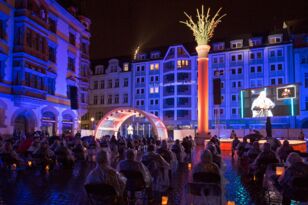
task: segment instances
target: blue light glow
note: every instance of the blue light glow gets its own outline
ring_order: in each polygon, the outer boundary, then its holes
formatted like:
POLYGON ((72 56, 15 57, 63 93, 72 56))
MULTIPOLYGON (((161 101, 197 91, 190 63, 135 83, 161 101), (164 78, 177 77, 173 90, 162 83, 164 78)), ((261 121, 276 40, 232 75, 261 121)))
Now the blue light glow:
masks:
POLYGON ((243 92, 242 90, 240 94, 241 98, 241 118, 245 117, 244 116, 244 112, 243 108, 244 110, 243 105, 243 92))

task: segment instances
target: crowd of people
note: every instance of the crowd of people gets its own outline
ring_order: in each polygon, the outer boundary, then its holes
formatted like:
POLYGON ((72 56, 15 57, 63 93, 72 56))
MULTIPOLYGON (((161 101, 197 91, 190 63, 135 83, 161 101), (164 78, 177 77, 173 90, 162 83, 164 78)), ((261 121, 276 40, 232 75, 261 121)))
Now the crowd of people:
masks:
MULTIPOLYGON (((72 138, 49 137, 44 135, 34 134, 31 138, 7 139, 0 138, 0 167, 9 169, 17 166, 30 165, 45 168, 47 165, 51 170, 54 166, 63 167, 72 167, 76 161, 96 162, 96 166, 89 174, 86 179, 85 184, 106 184, 112 187, 116 195, 116 201, 120 204, 127 200, 137 200, 134 192, 130 192, 133 188, 130 186, 137 186, 134 180, 139 177, 141 178, 143 190, 148 201, 155 201, 155 195, 166 193, 172 189, 171 185, 173 173, 187 164, 193 164, 192 169, 192 183, 214 183, 222 189, 224 185, 223 180, 224 164, 221 157, 220 141, 218 137, 214 136, 207 142, 200 155, 200 161, 196 163, 192 163, 192 155, 195 145, 194 141, 191 136, 185 137, 182 141, 178 140, 173 141, 159 140, 152 137, 148 138, 135 136, 131 137, 111 136, 104 136, 100 139, 96 139, 92 136, 81 138, 79 134, 72 138)), ((289 203, 292 196, 285 193, 295 193, 290 191, 294 188, 293 180, 300 177, 303 178, 308 178, 308 166, 298 152, 294 151, 288 140, 284 140, 282 144, 275 137, 268 137, 263 145, 259 144, 258 138, 244 138, 241 142, 234 131, 229 135, 233 138, 232 147, 232 158, 237 157, 242 167, 246 169, 253 180, 262 180, 266 172, 269 165, 280 163, 287 167, 284 174, 278 178, 273 179, 276 185, 284 195, 285 204, 289 203)))
POLYGON ((293 181, 300 179, 308 183, 308 170, 307 153, 302 153, 293 149, 288 140, 283 140, 283 142, 273 137, 266 137, 266 142, 261 145, 258 140, 246 138, 244 137, 242 141, 234 134, 232 145, 232 157, 234 158, 236 152, 241 167, 251 179, 252 181, 256 181, 262 183, 262 189, 268 189, 265 184, 268 184, 267 180, 273 180, 274 188, 282 194, 283 198, 283 204, 290 204, 292 198, 296 198, 302 195, 301 200, 308 200, 308 188, 307 184, 303 187, 298 186, 293 181), (284 167, 284 173, 278 176, 276 172, 270 171, 275 167, 284 167), (265 178, 270 172, 272 175, 265 178))

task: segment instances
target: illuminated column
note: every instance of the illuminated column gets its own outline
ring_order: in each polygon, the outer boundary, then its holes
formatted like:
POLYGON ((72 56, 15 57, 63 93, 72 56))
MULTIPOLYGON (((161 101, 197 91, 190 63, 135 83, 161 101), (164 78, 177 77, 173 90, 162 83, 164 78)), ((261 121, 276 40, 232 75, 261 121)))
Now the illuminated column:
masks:
POLYGON ((198 54, 198 131, 199 137, 204 138, 206 138, 209 131, 209 83, 208 54, 210 49, 210 45, 200 45, 196 47, 196 50, 198 54))

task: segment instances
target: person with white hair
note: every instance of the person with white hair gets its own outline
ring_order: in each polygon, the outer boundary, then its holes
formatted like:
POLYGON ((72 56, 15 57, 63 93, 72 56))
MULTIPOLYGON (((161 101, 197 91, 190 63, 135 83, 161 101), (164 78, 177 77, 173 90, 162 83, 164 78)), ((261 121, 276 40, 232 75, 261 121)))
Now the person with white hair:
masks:
POLYGON ((272 100, 266 97, 266 93, 265 91, 261 91, 259 94, 259 95, 253 102, 251 107, 252 113, 252 117, 272 117, 273 115, 272 111, 271 111, 275 106, 275 105, 272 101, 272 100))
POLYGON ((97 153, 96 158, 97 166, 91 171, 87 177, 85 184, 107 184, 111 186, 115 189, 116 192, 118 197, 122 197, 125 188, 126 182, 126 178, 119 173, 111 167, 109 165, 108 155, 106 151, 102 150, 101 150, 97 153))

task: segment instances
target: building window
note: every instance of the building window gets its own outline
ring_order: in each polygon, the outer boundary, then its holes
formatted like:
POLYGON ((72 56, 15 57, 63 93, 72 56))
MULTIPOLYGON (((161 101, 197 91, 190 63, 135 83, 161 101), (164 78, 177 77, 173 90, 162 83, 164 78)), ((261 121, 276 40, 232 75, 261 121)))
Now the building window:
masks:
POLYGON ((102 104, 103 106, 104 102, 104 95, 101 95, 100 98, 100 104, 102 104))
POLYGON ((250 67, 250 72, 253 73, 255 72, 255 67, 253 66, 250 67))
POLYGON ((128 78, 125 78, 124 80, 123 87, 128 87, 128 78))
POLYGON ((242 56, 243 58, 242 54, 240 54, 238 56, 238 60, 240 61, 243 59, 242 56))
POLYGON ((119 96, 120 95, 116 94, 114 99, 114 103, 117 104, 119 103, 119 96))
POLYGON ((4 20, 0 20, 0 39, 4 39, 5 41, 6 37, 6 31, 5 24, 6 24, 4 20))
POLYGON ((96 96, 94 96, 93 99, 93 104, 96 105, 97 105, 98 101, 98 97, 96 96))
POLYGON ((278 85, 283 84, 283 78, 278 78, 278 85))
POLYGON ((238 70, 238 74, 242 74, 242 68, 238 68, 237 72, 238 70))
POLYGON ((305 79, 304 83, 305 81, 305 88, 308 88, 308 73, 305 73, 304 75, 305 79))
POLYGON ((73 71, 75 71, 75 59, 71 57, 68 57, 68 70, 73 71))
POLYGON ((232 101, 236 101, 236 95, 233 94, 231 98, 232 98, 232 101))
POLYGON ((273 64, 270 66, 271 70, 271 71, 275 71, 275 64, 273 64))
POLYGON ((112 104, 112 95, 108 95, 107 104, 112 104))
POLYGON ((234 55, 231 56, 231 60, 232 62, 236 61, 236 56, 234 55))
POLYGON ((72 33, 70 31, 69 36, 69 43, 74 46, 75 46, 76 38, 76 36, 72 33))
POLYGON ((232 108, 232 115, 236 115, 237 113, 237 109, 236 108, 232 108))
POLYGON ((112 88, 112 80, 110 80, 112 79, 108 80, 108 88, 112 88))
POLYGON ((275 85, 276 84, 276 80, 277 79, 273 78, 271 80, 271 85, 275 85))
POLYGON ((217 57, 213 57, 213 63, 216 64, 218 63, 218 61, 217 57))
POLYGON ((49 28, 50 31, 54 33, 56 33, 57 29, 57 25, 55 20, 51 18, 48 18, 49 28))
POLYGON ((270 57, 275 57, 275 51, 271 50, 273 51, 270 51, 270 57))
POLYGON ((281 65, 283 64, 277 64, 277 70, 281 71, 283 66, 281 65))
POLYGON ((118 88, 119 86, 119 79, 116 79, 115 82, 115 88, 118 88))
POLYGON ((262 72, 262 67, 261 66, 257 66, 257 71, 258 73, 262 72))
POLYGON ((262 57, 262 53, 261 52, 257 52, 257 59, 261 59, 262 57))
POLYGON ((189 65, 189 61, 187 60, 178 60, 177 63, 177 68, 179 68, 188 67, 189 65))
POLYGON ((129 72, 129 64, 127 63, 126 62, 123 66, 123 71, 127 72, 128 70, 129 72))
POLYGON ((94 81, 93 89, 98 89, 98 81, 94 81))
POLYGON ((232 75, 235 75, 236 73, 236 69, 232 69, 231 71, 232 75))
POLYGON ((282 57, 283 56, 283 52, 280 48, 280 50, 277 50, 277 55, 278 57, 282 57))
POLYGON ((123 103, 127 104, 128 102, 128 94, 124 94, 123 97, 123 103))
POLYGON ((51 78, 48 78, 47 81, 47 90, 48 94, 54 95, 55 93, 55 79, 51 78))
POLYGON ((56 60, 56 49, 53 47, 49 46, 48 49, 49 53, 48 51, 49 57, 49 61, 54 62, 55 64, 56 60))
POLYGON ((255 59, 255 54, 253 53, 250 54, 250 58, 251 60, 255 59))
POLYGON ((104 89, 105 88, 105 84, 103 79, 102 81, 101 79, 100 84, 101 89, 104 89))

